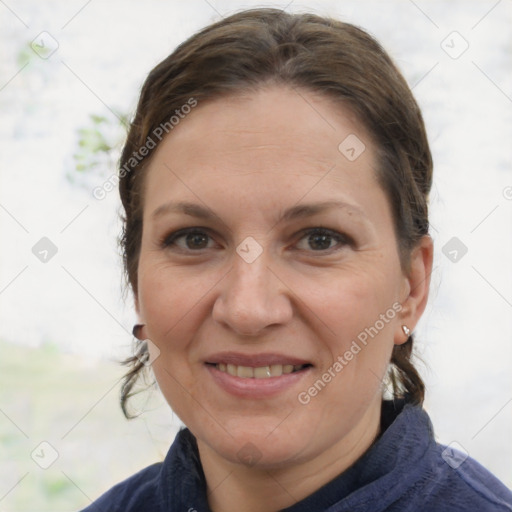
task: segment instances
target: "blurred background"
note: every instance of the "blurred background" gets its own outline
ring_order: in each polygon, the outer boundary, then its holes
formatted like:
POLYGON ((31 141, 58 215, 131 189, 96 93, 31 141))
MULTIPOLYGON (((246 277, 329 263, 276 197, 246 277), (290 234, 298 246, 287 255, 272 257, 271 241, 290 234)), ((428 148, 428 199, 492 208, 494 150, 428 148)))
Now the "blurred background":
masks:
POLYGON ((73 511, 85 506, 118 481, 163 458, 180 424, 156 390, 138 397, 133 404, 141 415, 128 423, 117 405, 123 368, 117 363, 130 354, 131 328, 136 319, 130 294, 124 292, 117 238, 120 229, 118 193, 115 189, 99 196, 92 192, 113 177, 125 130, 122 122, 132 115, 142 83, 150 69, 199 28, 245 7, 276 6, 292 12, 311 11, 360 25, 374 35, 392 55, 408 81, 424 113, 435 163, 435 179, 431 199, 432 234, 436 248, 430 305, 417 331, 420 368, 427 385, 427 405, 439 442, 456 443, 512 488, 512 82, 512 1, 445 1, 416 0, 269 2, 210 0, 169 1, 99 0, 42 1, 4 0, 0 2, 0 229, 2 243, 0 253, 0 511, 73 511))

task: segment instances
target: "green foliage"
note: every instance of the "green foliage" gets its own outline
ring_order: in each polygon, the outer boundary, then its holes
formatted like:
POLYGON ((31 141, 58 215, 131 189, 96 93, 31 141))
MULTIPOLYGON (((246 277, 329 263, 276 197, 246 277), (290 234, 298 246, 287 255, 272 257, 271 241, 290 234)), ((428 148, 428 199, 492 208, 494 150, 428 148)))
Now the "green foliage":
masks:
POLYGON ((108 488, 138 470, 161 459, 171 440, 161 443, 163 453, 156 453, 155 441, 148 437, 148 428, 143 420, 125 421, 118 404, 118 389, 116 383, 125 369, 114 363, 56 351, 52 341, 34 349, 4 342, 0 339, 0 408, 0 511, 49 512, 80 510, 90 503, 84 493, 95 499, 108 488), (32 452, 43 441, 48 441, 60 455, 46 470, 38 466, 31 456, 32 452))
POLYGON ((30 46, 30 42, 28 42, 22 46, 17 55, 16 59, 18 67, 21 67, 28 63, 32 62, 37 57, 33 51, 30 46))
POLYGON ((89 125, 78 130, 78 139, 76 151, 74 155, 76 171, 84 173, 92 171, 107 164, 111 164, 113 159, 113 154, 119 142, 121 127, 121 123, 111 121, 107 118, 99 115, 91 114, 89 125))
POLYGON ((43 491, 48 498, 56 497, 60 497, 62 499, 64 493, 68 492, 74 494, 75 494, 76 489, 72 483, 66 478, 62 475, 49 474, 45 475, 45 479, 42 483, 43 491))

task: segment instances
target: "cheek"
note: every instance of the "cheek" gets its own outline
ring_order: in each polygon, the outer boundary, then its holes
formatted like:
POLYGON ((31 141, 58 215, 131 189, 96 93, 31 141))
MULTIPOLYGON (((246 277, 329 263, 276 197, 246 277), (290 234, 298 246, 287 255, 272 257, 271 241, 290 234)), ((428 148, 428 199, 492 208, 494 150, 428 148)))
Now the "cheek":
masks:
POLYGON ((381 314, 386 314, 389 310, 393 313, 393 304, 397 301, 396 284, 392 279, 393 272, 375 272, 375 268, 351 268, 335 272, 320 281, 313 278, 309 280, 303 278, 296 283, 301 282, 300 293, 304 300, 332 332, 334 339, 346 341, 355 337, 366 328, 375 324, 379 319, 381 314))
POLYGON ((147 326, 147 330, 149 337, 157 341, 161 339, 163 334, 170 329, 177 320, 185 306, 184 302, 179 300, 179 290, 182 287, 178 279, 170 280, 167 272, 158 266, 152 266, 146 267, 142 263, 139 268, 140 273, 139 284, 139 298, 141 314, 147 326))
MULTIPOLYGON (((316 336, 322 343, 325 355, 322 371, 326 378, 333 381, 315 407, 328 406, 343 408, 355 406, 358 401, 364 403, 372 398, 378 392, 388 366, 394 341, 394 328, 396 324, 398 302, 397 285, 394 271, 375 271, 375 267, 346 269, 334 274, 323 282, 302 280, 303 286, 300 293, 311 308, 321 321, 320 328, 324 334, 319 336, 321 331, 317 329, 316 336), (357 389, 357 393, 346 392, 357 389), (322 329, 321 324, 327 327, 322 329)), ((314 386, 318 375, 309 383, 314 386)))
POLYGON ((191 400, 201 403, 203 398, 197 384, 199 380, 197 374, 198 368, 194 342, 202 326, 205 316, 211 308, 211 294, 219 280, 216 272, 191 272, 186 269, 177 269, 165 264, 148 262, 141 259, 139 270, 139 299, 140 311, 147 327, 147 335, 157 346, 160 351, 152 366, 157 382, 167 401, 179 418, 186 424, 192 421, 191 400))
POLYGON ((184 330, 189 320, 200 309, 208 291, 214 283, 212 277, 207 275, 190 278, 187 273, 164 264, 152 264, 141 259, 139 270, 139 301, 141 315, 147 326, 148 336, 161 346, 159 350, 178 349, 180 344, 186 342, 184 330), (167 342, 173 340, 172 345, 167 342))

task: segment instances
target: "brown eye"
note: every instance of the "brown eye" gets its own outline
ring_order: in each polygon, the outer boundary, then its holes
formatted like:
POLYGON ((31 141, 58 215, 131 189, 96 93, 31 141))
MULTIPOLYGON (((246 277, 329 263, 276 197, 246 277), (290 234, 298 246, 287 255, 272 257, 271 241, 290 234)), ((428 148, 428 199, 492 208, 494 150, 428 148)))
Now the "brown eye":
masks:
POLYGON ((185 236, 185 243, 188 249, 202 249, 207 247, 208 243, 208 235, 201 233, 190 233, 185 236))
POLYGON ((350 243, 347 237, 337 232, 323 228, 315 228, 306 232, 297 245, 297 248, 301 250, 308 250, 318 252, 331 250, 337 247, 340 248, 344 245, 350 243))
POLYGON ((308 237, 308 246, 314 250, 325 250, 331 248, 331 244, 335 241, 331 235, 325 234, 313 234, 308 237))
POLYGON ((198 230, 180 230, 170 235, 164 240, 163 245, 165 248, 176 247, 182 250, 186 250, 193 251, 211 248, 213 241, 209 235, 206 232, 198 230))

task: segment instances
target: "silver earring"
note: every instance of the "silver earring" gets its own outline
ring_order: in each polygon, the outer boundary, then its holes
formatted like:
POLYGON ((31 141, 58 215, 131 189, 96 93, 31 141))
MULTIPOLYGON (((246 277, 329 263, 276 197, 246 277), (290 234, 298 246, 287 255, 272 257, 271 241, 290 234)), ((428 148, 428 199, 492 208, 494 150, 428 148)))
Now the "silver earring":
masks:
POLYGON ((410 332, 411 332, 409 328, 405 325, 402 325, 402 329, 405 335, 408 337, 410 336, 410 332))

